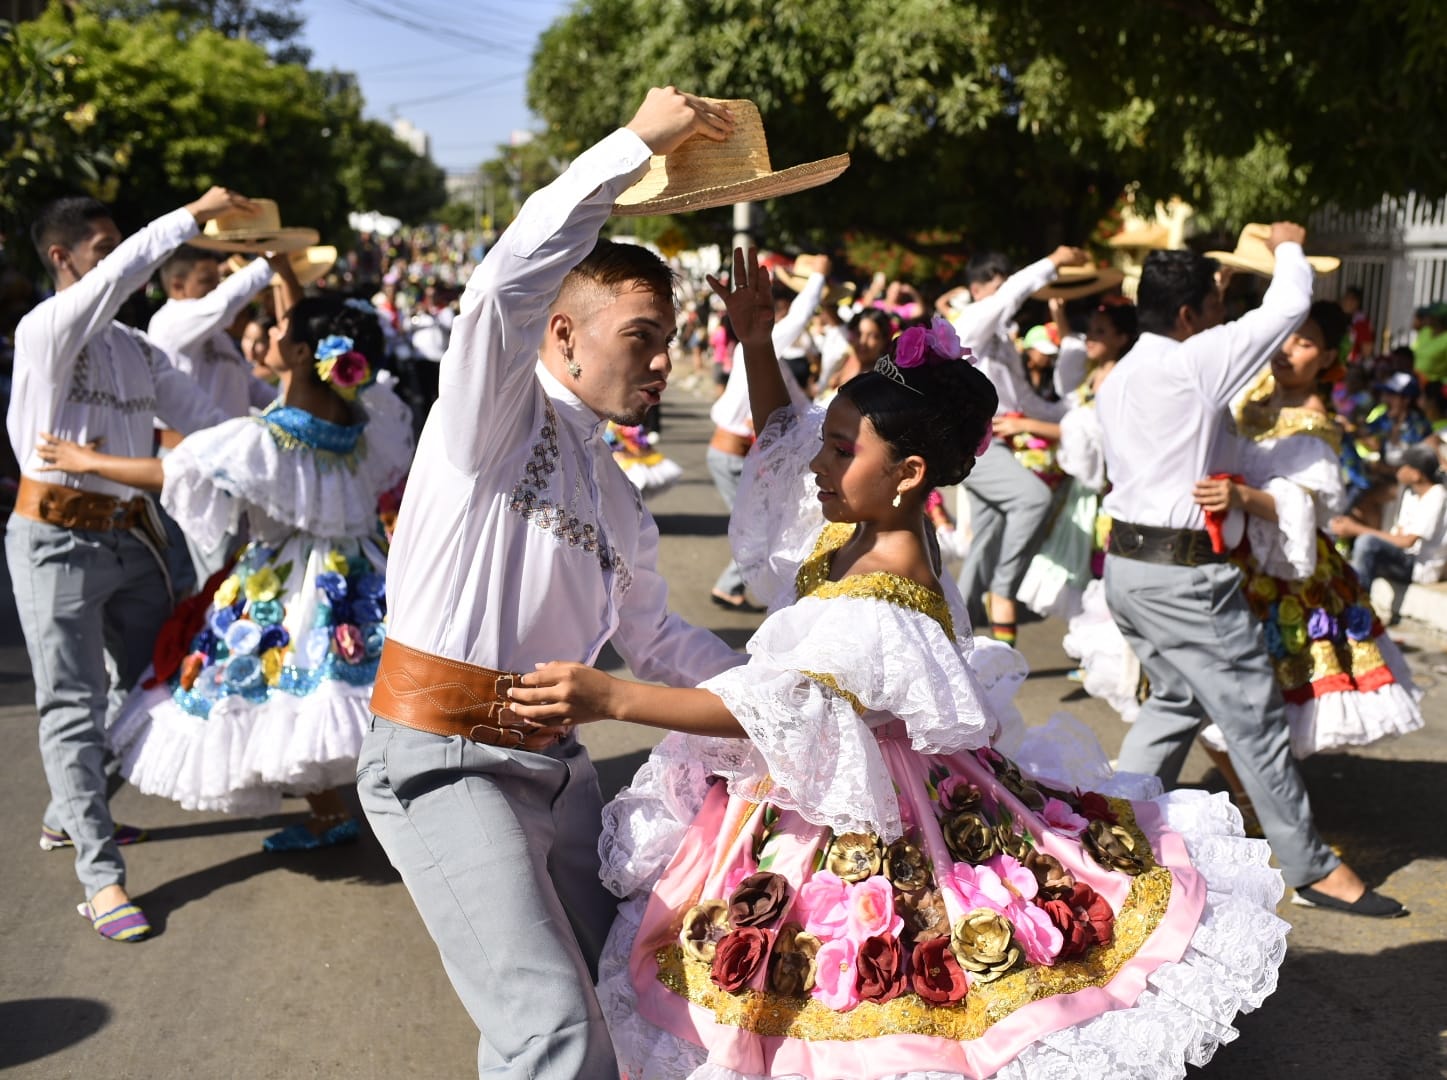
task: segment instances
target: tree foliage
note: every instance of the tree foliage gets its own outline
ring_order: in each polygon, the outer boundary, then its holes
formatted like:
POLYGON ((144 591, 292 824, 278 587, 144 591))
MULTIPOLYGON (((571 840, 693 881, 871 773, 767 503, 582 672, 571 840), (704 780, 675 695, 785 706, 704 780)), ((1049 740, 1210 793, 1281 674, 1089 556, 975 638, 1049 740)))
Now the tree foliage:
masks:
POLYGON ((400 142, 385 124, 362 117, 362 98, 351 75, 314 73, 300 66, 275 62, 259 43, 228 37, 194 14, 165 10, 122 20, 55 4, 38 19, 6 30, 0 37, 0 97, 25 102, 23 113, 9 110, 0 118, 0 205, 8 230, 22 223, 47 199, 83 188, 112 203, 122 226, 132 228, 190 199, 213 183, 278 201, 285 223, 315 226, 329 239, 344 236, 349 210, 374 210, 418 222, 445 203, 444 171, 400 142))
POLYGON ((1447 7, 1425 0, 1383 6, 1331 0, 1285 4, 1256 0, 1145 0, 1098 10, 1059 0, 848 0, 782 5, 753 0, 584 0, 544 33, 529 76, 529 100, 554 147, 572 154, 627 118, 650 85, 671 84, 714 96, 751 98, 761 107, 775 167, 849 150, 851 170, 827 188, 775 202, 770 231, 806 243, 819 228, 857 230, 927 252, 924 233, 963 230, 969 245, 1016 245, 1033 251, 1084 235, 1131 181, 1148 197, 1185 196, 1222 228, 1272 213, 1303 214, 1325 202, 1357 207, 1411 189, 1428 196, 1447 194, 1447 70, 1439 64, 1447 7))

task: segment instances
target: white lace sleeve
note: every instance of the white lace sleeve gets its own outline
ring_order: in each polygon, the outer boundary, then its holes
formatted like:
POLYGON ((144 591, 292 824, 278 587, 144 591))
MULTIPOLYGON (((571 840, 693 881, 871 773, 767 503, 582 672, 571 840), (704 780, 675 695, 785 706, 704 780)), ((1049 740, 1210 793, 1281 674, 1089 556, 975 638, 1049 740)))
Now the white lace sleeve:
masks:
POLYGON ((816 453, 825 410, 817 407, 801 412, 792 407, 781 407, 770 416, 748 454, 728 531, 735 559, 752 591, 773 610, 793 602, 797 568, 808 557, 824 521, 813 475, 807 464, 816 453))
POLYGON ((389 388, 374 385, 360 396, 368 424, 353 454, 342 456, 304 447, 283 448, 260 416, 236 419, 190 435, 164 459, 163 504, 184 530, 208 550, 218 546, 226 535, 235 533, 243 511, 251 518, 254 532, 299 530, 321 537, 363 536, 375 530, 378 496, 405 476, 412 452, 411 418, 406 406, 389 388))
POLYGON ((896 719, 902 721, 913 748, 923 753, 947 753, 986 745, 995 729, 980 686, 964 655, 934 619, 882 600, 848 596, 824 599, 809 597, 770 616, 749 644, 750 662, 702 684, 721 698, 748 733, 750 741, 689 739, 689 753, 746 797, 763 797, 837 831, 869 830, 898 837, 900 809, 871 727, 896 719))
POLYGON ((1248 535, 1254 559, 1265 573, 1285 579, 1304 579, 1316 569, 1317 532, 1341 504, 1344 489, 1338 460, 1327 443, 1313 436, 1299 435, 1256 444, 1246 460, 1248 482, 1274 497, 1278 521, 1273 522, 1248 516, 1248 535))

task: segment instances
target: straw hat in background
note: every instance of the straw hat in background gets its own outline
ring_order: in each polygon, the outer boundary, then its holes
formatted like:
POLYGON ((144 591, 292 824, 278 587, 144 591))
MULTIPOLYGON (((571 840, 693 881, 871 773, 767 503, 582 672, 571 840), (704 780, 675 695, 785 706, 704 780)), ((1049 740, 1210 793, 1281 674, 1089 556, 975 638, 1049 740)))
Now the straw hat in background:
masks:
MULTIPOLYGON (((1243 228, 1234 251, 1207 251, 1205 256, 1216 259, 1223 266, 1267 277, 1273 276, 1275 267, 1275 255, 1266 245, 1270 235, 1270 225, 1252 222, 1243 228)), ((1336 271, 1340 266, 1340 258, 1325 256, 1307 256, 1307 261, 1318 273, 1327 274, 1336 271)))
POLYGON ((1061 267, 1055 282, 1033 293, 1032 298, 1039 300, 1059 299, 1068 301, 1105 292, 1120 286, 1125 276, 1122 271, 1113 267, 1061 267))
POLYGON ((229 211, 207 222, 201 235, 188 241, 192 246, 212 251, 257 254, 265 252, 293 252, 317 243, 319 235, 315 229, 292 227, 282 228, 278 204, 271 199, 251 199, 257 208, 255 214, 237 210, 229 211))
MULTIPOLYGON (((774 269, 774 276, 783 285, 796 293, 802 292, 816 268, 816 256, 800 255, 795 260, 792 268, 779 266, 774 269)), ((828 280, 819 303, 837 306, 842 303, 853 300, 857 292, 857 286, 854 282, 828 280)))
POLYGON ((837 177, 850 165, 847 153, 775 171, 771 166, 761 116, 752 101, 707 99, 730 109, 736 124, 731 135, 721 142, 695 134, 666 156, 654 155, 644 176, 619 196, 612 211, 617 215, 632 216, 670 214, 777 197, 819 186, 837 177))
POLYGON ((1107 238, 1105 243, 1112 248, 1167 249, 1171 247, 1171 231, 1168 226, 1159 222, 1132 221, 1120 231, 1107 238))
MULTIPOLYGON (((299 251, 290 252, 287 256, 299 284, 305 287, 314 283, 326 275, 336 263, 338 256, 337 247, 329 246, 312 246, 299 251)), ((227 265, 231 272, 241 271, 248 265, 248 260, 238 253, 228 260, 227 265)), ((272 275, 271 284, 279 284, 280 280, 277 275, 272 275)))

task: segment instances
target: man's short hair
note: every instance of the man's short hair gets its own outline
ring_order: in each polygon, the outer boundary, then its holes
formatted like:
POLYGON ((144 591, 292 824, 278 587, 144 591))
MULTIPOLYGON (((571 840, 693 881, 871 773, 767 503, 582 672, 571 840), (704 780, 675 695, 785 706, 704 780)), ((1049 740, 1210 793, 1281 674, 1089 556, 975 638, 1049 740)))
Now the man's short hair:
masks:
POLYGON ((1215 274, 1220 265, 1216 260, 1187 250, 1156 250, 1149 254, 1144 263, 1137 292, 1138 321, 1140 332, 1170 336, 1174 334, 1180 308, 1184 306, 1199 314, 1208 295, 1217 288, 1215 274))
POLYGON ((198 263, 205 261, 217 263, 221 262, 219 253, 206 250, 190 245, 183 245, 178 248, 162 263, 159 274, 162 285, 168 288, 173 281, 188 275, 198 263))
POLYGON ((591 286, 615 294, 624 286, 640 283, 661 295, 672 299, 677 282, 676 276, 664 260, 648 249, 638 245, 616 242, 604 239, 597 242, 592 250, 567 275, 552 306, 553 310, 584 288, 591 286))
POLYGON ((1355 285, 1349 285, 1343 291, 1343 299, 1349 296, 1353 297, 1360 303, 1364 302, 1364 292, 1361 286, 1355 285))
POLYGON ((1011 271, 1010 262, 1004 254, 999 252, 984 252, 972 256, 966 268, 965 277, 967 285, 985 284, 997 278, 1009 278, 1011 271))
POLYGON ((42 262, 54 276, 56 269, 48 255, 48 248, 53 245, 73 248, 86 240, 94 230, 96 222, 114 219, 111 210, 99 200, 86 196, 67 196, 55 200, 41 208, 30 227, 31 240, 42 262))

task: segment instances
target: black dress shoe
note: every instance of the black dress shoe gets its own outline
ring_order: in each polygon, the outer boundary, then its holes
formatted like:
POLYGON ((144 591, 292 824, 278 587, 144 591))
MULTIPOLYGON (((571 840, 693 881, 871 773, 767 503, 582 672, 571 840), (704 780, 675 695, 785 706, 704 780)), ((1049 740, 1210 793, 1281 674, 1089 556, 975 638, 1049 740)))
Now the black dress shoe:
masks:
POLYGON ((745 595, 737 594, 726 596, 716 592, 711 592, 710 599, 715 605, 728 610, 745 613, 764 613, 766 609, 750 603, 745 595))
POLYGON ((1349 903, 1309 887, 1296 887, 1291 903, 1307 907, 1319 907, 1355 915, 1378 918, 1395 918, 1410 914, 1399 902, 1369 889, 1355 901, 1349 903))

